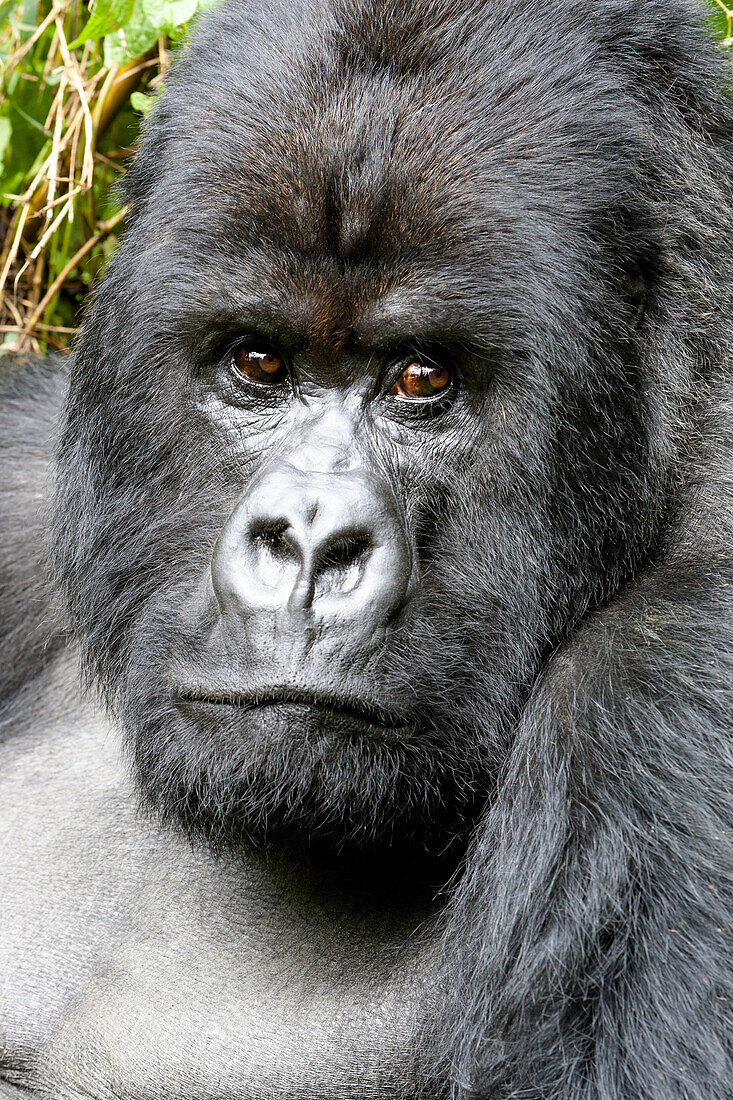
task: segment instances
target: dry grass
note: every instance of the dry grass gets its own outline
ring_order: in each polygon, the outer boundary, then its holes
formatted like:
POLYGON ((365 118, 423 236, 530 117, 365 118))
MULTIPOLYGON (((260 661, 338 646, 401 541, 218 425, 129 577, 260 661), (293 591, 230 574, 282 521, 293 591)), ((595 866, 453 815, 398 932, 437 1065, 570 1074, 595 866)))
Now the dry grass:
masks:
POLYGON ((23 5, 16 5, 17 20, 8 22, 0 35, 3 58, 0 106, 16 125, 10 140, 26 141, 29 161, 26 174, 5 172, 5 182, 21 182, 17 193, 3 189, 4 206, 0 211, 0 351, 39 352, 66 346, 75 329, 80 305, 90 283, 96 278, 113 248, 125 217, 112 187, 131 154, 141 115, 132 109, 130 98, 143 82, 152 91, 170 64, 165 38, 145 56, 123 64, 106 62, 102 42, 88 41, 74 50, 70 46, 89 14, 81 0, 55 0, 33 29, 21 23, 23 5))

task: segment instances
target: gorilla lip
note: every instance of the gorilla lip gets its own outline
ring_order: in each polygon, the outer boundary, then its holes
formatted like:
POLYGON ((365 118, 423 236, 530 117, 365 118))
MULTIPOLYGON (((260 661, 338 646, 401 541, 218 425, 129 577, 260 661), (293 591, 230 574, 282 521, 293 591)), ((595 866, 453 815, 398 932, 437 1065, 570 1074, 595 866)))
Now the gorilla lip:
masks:
POLYGON ((234 708, 251 711, 272 706, 301 706, 346 716, 361 723, 386 729, 406 729, 412 725, 409 717, 388 710, 376 702, 327 692, 308 691, 285 687, 244 692, 212 692, 188 690, 177 693, 175 701, 179 703, 234 708))

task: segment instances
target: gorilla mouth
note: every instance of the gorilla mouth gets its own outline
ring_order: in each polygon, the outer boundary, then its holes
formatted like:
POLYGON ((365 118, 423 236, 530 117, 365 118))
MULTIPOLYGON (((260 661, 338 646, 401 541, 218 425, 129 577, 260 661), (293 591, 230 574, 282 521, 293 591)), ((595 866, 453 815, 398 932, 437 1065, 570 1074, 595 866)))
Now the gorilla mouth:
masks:
POLYGON ((242 693, 196 691, 192 690, 178 693, 175 701, 188 705, 235 709, 252 712, 271 707, 281 709, 306 710, 311 713, 320 712, 331 717, 341 718, 348 723, 385 730, 406 731, 414 725, 413 721, 405 715, 391 711, 374 701, 334 693, 302 690, 283 687, 242 693))

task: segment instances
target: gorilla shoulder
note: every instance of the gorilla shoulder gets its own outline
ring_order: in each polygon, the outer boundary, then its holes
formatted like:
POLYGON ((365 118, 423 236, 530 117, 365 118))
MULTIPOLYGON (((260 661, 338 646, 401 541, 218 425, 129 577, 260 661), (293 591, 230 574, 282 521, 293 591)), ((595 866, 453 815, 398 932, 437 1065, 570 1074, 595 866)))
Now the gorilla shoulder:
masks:
POLYGON ((61 643, 60 627, 55 610, 48 570, 45 566, 45 508, 50 496, 50 470, 54 434, 65 398, 67 380, 57 361, 11 360, 4 363, 0 376, 0 699, 5 698, 42 668, 61 643))

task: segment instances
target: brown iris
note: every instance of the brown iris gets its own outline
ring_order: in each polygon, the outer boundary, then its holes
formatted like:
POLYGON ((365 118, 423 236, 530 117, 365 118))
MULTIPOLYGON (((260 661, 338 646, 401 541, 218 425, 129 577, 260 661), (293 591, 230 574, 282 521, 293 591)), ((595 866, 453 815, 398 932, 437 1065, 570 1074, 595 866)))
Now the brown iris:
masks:
POLYGON ((271 386, 280 384, 285 380, 287 373, 286 368, 280 355, 270 347, 253 344, 243 344, 236 348, 233 354, 233 363, 237 371, 251 381, 261 385, 271 386))
POLYGON ((452 375, 448 368, 415 360, 408 365, 390 391, 390 395, 406 400, 423 400, 435 397, 446 391, 451 383, 452 375))

